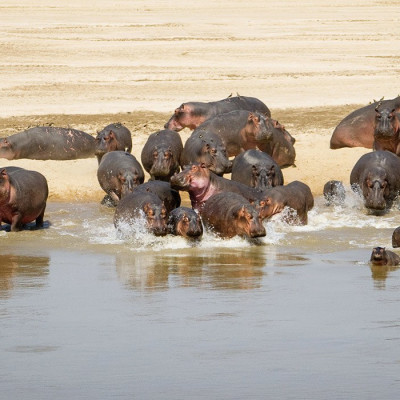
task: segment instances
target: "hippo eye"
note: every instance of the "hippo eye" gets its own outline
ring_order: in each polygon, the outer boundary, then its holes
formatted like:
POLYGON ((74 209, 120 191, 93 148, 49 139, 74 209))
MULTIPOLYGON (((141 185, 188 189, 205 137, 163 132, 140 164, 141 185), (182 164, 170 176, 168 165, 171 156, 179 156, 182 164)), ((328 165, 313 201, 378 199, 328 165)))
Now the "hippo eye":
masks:
POLYGON ((154 158, 157 158, 158 157, 158 153, 156 150, 153 154, 154 158))
POLYGON ((189 218, 185 215, 183 218, 183 222, 189 222, 189 218))

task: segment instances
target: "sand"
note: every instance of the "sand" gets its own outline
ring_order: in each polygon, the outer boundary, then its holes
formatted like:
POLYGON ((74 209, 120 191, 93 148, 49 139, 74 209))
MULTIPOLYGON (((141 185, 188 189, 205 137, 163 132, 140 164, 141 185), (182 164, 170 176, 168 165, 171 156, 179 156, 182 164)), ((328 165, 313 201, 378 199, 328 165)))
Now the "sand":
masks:
MULTIPOLYGON (((383 97, 388 99, 398 96, 399 56, 395 50, 400 48, 400 20, 397 1, 343 1, 325 2, 310 0, 305 2, 260 0, 250 3, 232 0, 191 2, 176 1, 117 1, 97 0, 93 2, 37 0, 29 1, 5 0, 0 7, 2 17, 0 51, 0 138, 34 126, 52 123, 57 126, 69 126, 95 135, 97 131, 112 122, 121 122, 131 130, 134 144, 133 154, 140 160, 140 153, 148 135, 160 129, 177 106, 186 101, 214 101, 235 94, 258 97, 268 105, 274 118, 279 120, 296 139, 296 166, 283 169, 285 184, 298 179, 308 184, 315 195, 320 195, 325 181, 338 178, 348 185, 351 169, 360 156, 370 150, 361 148, 329 150, 329 142, 333 129, 351 111, 383 97)), ((0 160, 1 166, 14 165, 42 172, 48 180, 51 200, 101 200, 103 193, 96 178, 97 162, 94 158, 70 161, 0 160)), ((185 141, 190 132, 185 129, 181 136, 185 141)))

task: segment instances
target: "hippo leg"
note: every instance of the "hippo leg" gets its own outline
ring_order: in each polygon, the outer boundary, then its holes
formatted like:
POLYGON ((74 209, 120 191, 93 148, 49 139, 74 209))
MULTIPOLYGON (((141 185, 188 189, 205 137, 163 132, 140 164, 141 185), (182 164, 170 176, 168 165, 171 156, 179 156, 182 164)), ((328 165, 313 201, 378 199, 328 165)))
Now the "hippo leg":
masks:
POLYGON ((10 229, 12 232, 16 232, 21 230, 22 229, 22 225, 21 221, 22 219, 22 215, 18 213, 17 213, 12 216, 12 217, 10 229))
POLYGON ((36 221, 36 228, 40 228, 43 227, 43 223, 44 217, 45 208, 44 207, 40 215, 37 217, 35 223, 36 221))

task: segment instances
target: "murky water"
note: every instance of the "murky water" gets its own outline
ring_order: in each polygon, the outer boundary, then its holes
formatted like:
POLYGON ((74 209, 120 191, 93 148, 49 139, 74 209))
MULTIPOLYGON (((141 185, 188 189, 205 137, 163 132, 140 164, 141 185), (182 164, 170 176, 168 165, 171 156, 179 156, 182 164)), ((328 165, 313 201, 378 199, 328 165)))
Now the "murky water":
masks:
POLYGON ((277 219, 267 223, 267 237, 255 243, 241 239, 221 240, 207 233, 202 241, 194 244, 177 237, 156 238, 137 229, 128 237, 117 234, 112 223, 113 211, 94 203, 49 203, 45 217, 50 223, 46 229, 14 233, 0 232, 0 388, 0 399, 92 399, 96 398, 149 399, 378 399, 397 399, 400 388, 400 273, 397 268, 372 268, 368 263, 372 248, 379 245, 391 248, 391 234, 400 223, 400 211, 396 208, 380 218, 366 214, 359 199, 350 195, 343 207, 327 207, 322 198, 317 198, 315 207, 309 215, 309 225, 302 227, 290 227, 277 219))

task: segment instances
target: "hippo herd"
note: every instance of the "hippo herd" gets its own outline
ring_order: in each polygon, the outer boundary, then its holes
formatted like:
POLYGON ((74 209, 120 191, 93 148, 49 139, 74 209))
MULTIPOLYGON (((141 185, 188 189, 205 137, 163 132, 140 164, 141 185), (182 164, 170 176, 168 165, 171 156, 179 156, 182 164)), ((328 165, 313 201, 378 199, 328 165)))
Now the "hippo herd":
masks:
MULTIPOLYGON (((129 129, 119 123, 110 124, 93 136, 78 130, 48 126, 32 128, 0 140, 0 158, 11 160, 22 158, 64 160, 80 158, 97 157, 98 165, 97 176, 99 184, 106 194, 102 203, 115 208, 114 225, 118 229, 121 224, 142 219, 147 230, 157 236, 170 234, 193 238, 202 237, 203 227, 226 239, 237 235, 249 238, 266 236, 263 221, 287 209, 293 212, 285 213, 288 224, 307 224, 309 211, 314 207, 314 198, 308 185, 298 180, 285 185, 282 169, 295 165, 295 140, 282 124, 271 118, 271 112, 261 100, 240 95, 213 102, 186 102, 177 108, 161 130, 150 134, 142 149, 140 163, 132 154, 132 137, 129 129), (188 192, 192 208, 181 206, 180 191, 188 192), (184 144, 179 132, 185 128, 193 131, 184 144), (151 177, 145 184, 145 170, 151 177), (229 180, 224 174, 232 174, 229 180)), ((350 187, 364 199, 364 204, 370 213, 378 215, 390 209, 400 190, 400 97, 392 100, 381 100, 353 112, 339 123, 331 136, 330 149, 361 146, 374 150, 360 158, 353 167, 350 176, 350 187)), ((11 231, 21 230, 26 223, 35 221, 37 227, 42 227, 48 192, 46 177, 37 172, 15 167, 5 167, 0 170, 0 221, 9 224, 11 231)), ((343 182, 332 180, 324 185, 324 195, 328 204, 343 204, 345 197, 343 182)), ((378 265, 400 263, 400 257, 386 249, 379 247, 373 249, 370 261, 378 265)), ((393 232, 393 246, 400 242, 393 232)))

